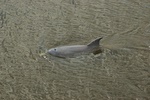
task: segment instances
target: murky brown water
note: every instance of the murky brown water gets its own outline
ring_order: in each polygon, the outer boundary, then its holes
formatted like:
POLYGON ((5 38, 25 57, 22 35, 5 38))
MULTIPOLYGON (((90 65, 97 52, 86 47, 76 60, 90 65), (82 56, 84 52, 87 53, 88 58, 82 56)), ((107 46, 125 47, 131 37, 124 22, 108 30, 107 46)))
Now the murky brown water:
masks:
POLYGON ((149 100, 150 98, 150 0, 23 0, 19 1, 15 0, 0 0, 0 40, 1 44, 0 51, 0 100, 149 100), (96 55, 85 55, 70 59, 65 59, 57 58, 47 55, 42 57, 41 54, 45 52, 45 50, 56 46, 78 44, 85 44, 94 39, 102 36, 104 37, 101 43, 104 49, 103 53, 96 55))

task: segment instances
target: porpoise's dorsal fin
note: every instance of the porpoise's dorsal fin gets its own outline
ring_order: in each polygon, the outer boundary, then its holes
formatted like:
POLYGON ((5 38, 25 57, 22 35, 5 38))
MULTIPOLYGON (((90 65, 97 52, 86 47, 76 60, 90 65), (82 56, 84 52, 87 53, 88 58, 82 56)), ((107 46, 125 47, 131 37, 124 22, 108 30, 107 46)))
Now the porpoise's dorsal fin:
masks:
POLYGON ((87 46, 99 46, 99 41, 104 37, 99 37, 101 38, 98 38, 89 43, 87 46))

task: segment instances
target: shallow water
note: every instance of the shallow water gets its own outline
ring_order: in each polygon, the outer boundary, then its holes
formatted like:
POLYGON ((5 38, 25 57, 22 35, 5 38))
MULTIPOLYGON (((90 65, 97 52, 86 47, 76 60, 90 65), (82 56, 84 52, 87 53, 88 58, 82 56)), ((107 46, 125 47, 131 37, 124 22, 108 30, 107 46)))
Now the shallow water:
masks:
POLYGON ((3 100, 28 100, 32 99, 39 100, 150 100, 150 12, 150 0, 119 0, 61 0, 23 0, 19 1, 11 0, 0 0, 0 39, 1 45, 0 52, 0 99, 3 100), (97 55, 90 54, 88 55, 82 55, 75 58, 70 58, 64 59, 55 57, 45 54, 46 50, 56 46, 80 44, 87 44, 96 38, 103 36, 103 38, 100 44, 103 48, 103 52, 97 55))

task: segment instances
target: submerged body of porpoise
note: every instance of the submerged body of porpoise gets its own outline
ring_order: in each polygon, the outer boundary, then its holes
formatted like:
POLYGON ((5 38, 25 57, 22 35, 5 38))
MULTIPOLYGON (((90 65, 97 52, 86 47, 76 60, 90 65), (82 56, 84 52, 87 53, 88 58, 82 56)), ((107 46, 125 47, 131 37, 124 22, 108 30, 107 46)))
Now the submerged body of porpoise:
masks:
POLYGON ((68 57, 72 57, 79 56, 79 55, 92 53, 96 54, 97 52, 101 51, 101 46, 100 48, 99 42, 102 38, 103 37, 96 39, 93 41, 86 45, 77 45, 67 46, 63 46, 52 48, 48 50, 48 53, 54 56, 66 58, 68 57))

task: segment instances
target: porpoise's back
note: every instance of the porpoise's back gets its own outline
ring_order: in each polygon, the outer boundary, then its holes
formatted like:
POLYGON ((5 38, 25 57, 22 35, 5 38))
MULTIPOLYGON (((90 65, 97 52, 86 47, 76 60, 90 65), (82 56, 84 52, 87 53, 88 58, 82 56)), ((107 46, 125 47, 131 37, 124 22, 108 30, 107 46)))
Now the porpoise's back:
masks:
POLYGON ((87 53, 88 51, 88 47, 85 45, 75 45, 71 46, 63 46, 55 48, 58 50, 56 50, 59 54, 59 55, 63 56, 70 57, 83 53, 87 53))

